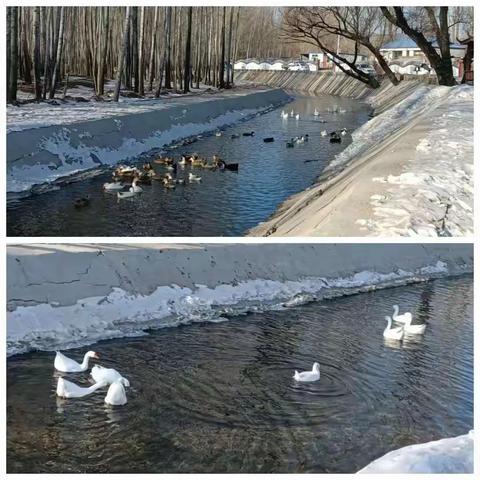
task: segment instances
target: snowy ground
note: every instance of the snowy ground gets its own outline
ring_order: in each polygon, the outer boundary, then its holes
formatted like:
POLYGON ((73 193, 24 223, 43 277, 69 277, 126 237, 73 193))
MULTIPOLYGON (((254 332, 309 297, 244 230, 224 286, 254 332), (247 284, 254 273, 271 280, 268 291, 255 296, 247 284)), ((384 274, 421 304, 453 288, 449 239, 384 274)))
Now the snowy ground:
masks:
POLYGON ((473 430, 467 434, 452 438, 447 438, 422 444, 410 445, 390 452, 371 463, 358 472, 362 474, 383 473, 402 473, 406 474, 415 473, 473 473, 474 461, 474 433, 473 430))
MULTIPOLYGON (((52 102, 29 103, 18 106, 12 105, 7 105, 7 132, 16 131, 54 125, 62 125, 123 115, 146 112, 168 108, 173 105, 178 106, 183 105, 187 107, 193 103, 202 102, 221 98, 241 96, 252 92, 252 90, 261 91, 262 89, 246 86, 240 88, 218 91, 204 85, 199 89, 186 94, 169 93, 163 95, 158 99, 150 97, 146 98, 130 98, 120 97, 118 104, 107 97, 107 101, 99 101, 78 102, 73 100, 62 100, 62 93, 58 94, 57 98, 52 102)), ((93 94, 92 89, 80 85, 67 90, 68 97, 81 97, 89 100, 93 94)), ((19 100, 27 100, 33 98, 32 94, 19 92, 19 100)), ((106 88, 112 85, 107 83, 106 88)))
POLYGON ((368 235, 448 236, 473 235, 473 87, 460 87, 449 92, 444 102, 424 120, 430 122, 430 128, 417 144, 414 154, 404 166, 400 174, 377 177, 372 180, 389 185, 386 192, 381 194, 375 194, 370 197, 374 212, 374 217, 370 219, 360 219, 356 222, 363 226, 368 235))
MULTIPOLYGON (((444 87, 418 86, 415 91, 380 113, 364 125, 352 133, 353 142, 331 162, 317 184, 286 201, 277 214, 268 221, 251 231, 251 235, 367 236, 464 236, 473 235, 473 86, 444 87)), ((391 88, 390 94, 395 95, 395 87, 391 88)), ((378 107, 373 96, 373 106, 378 107)))

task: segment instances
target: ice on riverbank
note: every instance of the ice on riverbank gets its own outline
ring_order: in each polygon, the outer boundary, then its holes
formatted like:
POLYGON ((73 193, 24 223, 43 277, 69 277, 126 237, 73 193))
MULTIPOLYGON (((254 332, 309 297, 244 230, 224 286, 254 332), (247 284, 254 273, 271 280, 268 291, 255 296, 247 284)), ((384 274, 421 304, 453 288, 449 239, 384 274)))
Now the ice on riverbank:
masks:
POLYGON ((225 315, 236 315, 254 311, 284 308, 296 304, 319 299, 352 294, 364 291, 423 281, 429 278, 450 274, 446 262, 438 262, 418 268, 410 272, 399 269, 390 273, 363 271, 350 276, 333 278, 311 277, 296 281, 277 281, 262 279, 251 280, 233 284, 222 284, 215 287, 196 285, 193 289, 176 285, 160 286, 149 295, 131 294, 120 288, 113 288, 109 295, 80 299, 74 305, 58 306, 48 302, 32 306, 21 306, 8 313, 7 326, 7 355, 22 353, 33 349, 48 350, 62 349, 90 344, 103 339, 145 334, 144 329, 167 327, 194 322, 221 321, 225 315))
POLYGON ((422 444, 410 445, 390 452, 371 463, 357 473, 363 474, 382 473, 386 474, 399 473, 407 474, 412 473, 473 473, 474 461, 474 433, 472 429, 468 434, 456 437, 443 439, 422 444))

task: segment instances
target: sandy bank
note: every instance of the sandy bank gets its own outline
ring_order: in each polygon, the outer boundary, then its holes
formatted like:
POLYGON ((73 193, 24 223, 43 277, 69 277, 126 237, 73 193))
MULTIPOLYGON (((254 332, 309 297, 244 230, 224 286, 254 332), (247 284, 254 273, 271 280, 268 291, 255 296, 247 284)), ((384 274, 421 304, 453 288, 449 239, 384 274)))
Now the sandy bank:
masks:
POLYGON ((316 184, 285 201, 273 217, 250 231, 252 236, 452 236, 473 235, 473 88, 466 86, 452 87, 435 87, 403 82, 397 87, 387 85, 368 98, 375 110, 376 116, 352 133, 353 142, 330 163, 316 184))
POLYGON ((95 342, 100 339, 142 334, 144 329, 171 326, 194 321, 218 321, 225 315, 265 308, 278 308, 315 299, 424 280, 431 277, 472 271, 473 253, 470 245, 324 245, 320 244, 258 245, 63 245, 34 245, 10 246, 7 253, 8 301, 7 340, 9 355, 36 348, 48 350, 95 342))
POLYGON ((213 130, 220 127, 240 121, 288 101, 289 97, 282 89, 260 88, 242 88, 218 94, 183 97, 166 100, 141 100, 116 104, 108 103, 96 103, 51 107, 46 116, 45 108, 35 110, 35 106, 11 107, 19 110, 15 115, 10 114, 8 122, 7 149, 7 192, 26 192, 35 185, 52 182, 83 171, 132 159, 146 153, 159 151, 165 146, 179 139, 213 130))

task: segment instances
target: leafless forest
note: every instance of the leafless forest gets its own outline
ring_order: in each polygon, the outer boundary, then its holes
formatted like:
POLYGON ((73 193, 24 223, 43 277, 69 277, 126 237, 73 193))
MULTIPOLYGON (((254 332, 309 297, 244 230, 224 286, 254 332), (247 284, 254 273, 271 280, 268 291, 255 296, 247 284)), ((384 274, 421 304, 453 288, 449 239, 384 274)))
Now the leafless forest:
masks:
POLYGON ((364 52, 375 58, 387 78, 395 84, 398 80, 378 51, 382 43, 400 32, 412 38, 425 53, 436 73, 440 84, 454 85, 449 46, 460 34, 471 43, 470 62, 473 58, 473 9, 465 7, 293 7, 286 8, 248 7, 45 7, 7 7, 7 101, 15 102, 18 88, 32 92, 36 100, 53 99, 60 88, 67 88, 69 75, 90 78, 96 95, 100 100, 105 93, 105 81, 115 79, 113 99, 118 100, 121 91, 140 96, 147 94, 157 97, 165 90, 189 91, 203 84, 219 88, 230 88, 234 80, 233 62, 238 58, 253 57, 281 57, 297 55, 309 44, 330 54, 337 66, 348 65, 345 73, 375 88, 379 85, 377 79, 357 68, 356 63, 342 57, 335 47, 339 40, 353 53, 364 52), (432 48, 430 38, 436 39, 439 49, 432 48))

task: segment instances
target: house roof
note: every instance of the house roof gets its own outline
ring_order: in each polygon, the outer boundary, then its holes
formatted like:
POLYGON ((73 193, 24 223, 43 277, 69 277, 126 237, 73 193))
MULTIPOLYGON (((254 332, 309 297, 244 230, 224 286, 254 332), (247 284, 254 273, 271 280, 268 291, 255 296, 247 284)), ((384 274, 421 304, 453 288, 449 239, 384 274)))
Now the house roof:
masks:
MULTIPOLYGON (((387 43, 381 47, 381 50, 388 49, 419 49, 418 45, 409 37, 405 36, 401 36, 387 43)), ((449 48, 458 49, 465 49, 465 46, 459 44, 451 43, 449 48)), ((438 44, 436 40, 430 39, 432 45, 436 48, 438 48, 438 44)))

